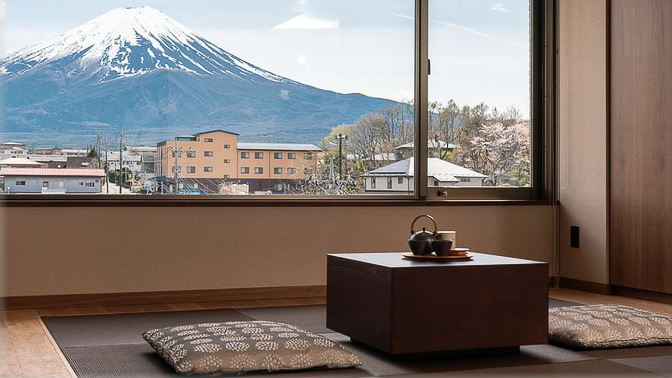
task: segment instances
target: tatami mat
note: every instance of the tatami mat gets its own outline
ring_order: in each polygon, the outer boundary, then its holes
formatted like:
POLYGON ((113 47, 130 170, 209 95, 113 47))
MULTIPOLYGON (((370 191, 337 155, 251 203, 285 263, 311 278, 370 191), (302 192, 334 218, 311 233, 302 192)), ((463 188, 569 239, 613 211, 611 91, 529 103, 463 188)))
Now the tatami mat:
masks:
MULTIPOLYGON (((520 353, 508 355, 453 358, 413 361, 395 359, 368 346, 351 341, 347 336, 326 329, 326 306, 319 306, 271 307, 229 310, 199 310, 130 314, 115 314, 80 316, 42 317, 43 321, 78 376, 83 377, 145 377, 176 376, 174 372, 141 337, 142 332, 154 328, 205 322, 219 322, 241 320, 268 320, 288 323, 321 334, 339 343, 359 356, 363 363, 359 368, 336 370, 316 370, 282 373, 282 377, 365 377, 378 376, 411 377, 468 376, 538 376, 545 375, 568 376, 672 376, 672 346, 664 346, 593 351, 576 351, 548 344, 524 346, 520 347, 520 353)), ((575 305, 576 303, 551 299, 548 307, 575 305)), ((252 375, 269 375, 264 372, 252 375)))

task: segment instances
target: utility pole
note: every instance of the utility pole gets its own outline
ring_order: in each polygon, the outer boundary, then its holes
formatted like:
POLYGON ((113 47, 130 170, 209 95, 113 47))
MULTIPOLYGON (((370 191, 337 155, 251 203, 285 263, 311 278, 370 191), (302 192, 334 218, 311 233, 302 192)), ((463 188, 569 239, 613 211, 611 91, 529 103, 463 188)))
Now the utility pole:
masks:
POLYGON ((106 191, 108 195, 109 193, 109 174, 108 155, 108 144, 107 135, 105 135, 105 161, 106 181, 106 191))
POLYGON ((178 182, 179 176, 178 169, 179 165, 178 159, 181 155, 181 148, 178 148, 178 139, 176 136, 174 146, 173 153, 175 160, 174 166, 173 168, 174 172, 174 176, 175 192, 179 194, 178 182))
POLYGON ((119 147, 119 179, 118 177, 119 185, 119 194, 122 194, 123 169, 123 131, 122 133, 123 128, 120 128, 119 147))
POLYGON ((344 141, 348 139, 347 135, 339 134, 334 137, 338 140, 339 146, 339 180, 343 180, 342 175, 342 145, 344 141))

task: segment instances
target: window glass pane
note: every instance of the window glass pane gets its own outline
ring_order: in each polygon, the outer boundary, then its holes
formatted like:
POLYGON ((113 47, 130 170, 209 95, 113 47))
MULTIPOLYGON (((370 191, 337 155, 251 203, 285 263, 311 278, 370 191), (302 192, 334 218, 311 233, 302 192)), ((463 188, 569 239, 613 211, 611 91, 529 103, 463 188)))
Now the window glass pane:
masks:
MULTIPOLYGON (((36 161, 60 158, 64 169, 71 157, 92 159, 86 169, 96 169, 102 194, 215 194, 269 192, 286 195, 369 195, 366 183, 377 168, 407 174, 410 165, 402 162, 411 156, 401 146, 413 142, 415 0, 253 0, 191 1, 99 0, 2 0, 8 11, 3 28, 4 50, 0 60, 0 85, 7 94, 2 114, 3 139, 22 145, 22 153, 36 161), (270 175, 271 166, 254 178, 254 159, 276 159, 280 173, 270 175)), ((401 192, 380 190, 372 194, 413 194, 413 184, 401 192)))
POLYGON ((428 186, 493 186, 526 187, 531 185, 530 78, 531 74, 530 35, 530 0, 513 0, 498 2, 483 0, 458 1, 454 0, 430 0, 429 13, 429 57, 431 61, 431 73, 429 77, 428 186))

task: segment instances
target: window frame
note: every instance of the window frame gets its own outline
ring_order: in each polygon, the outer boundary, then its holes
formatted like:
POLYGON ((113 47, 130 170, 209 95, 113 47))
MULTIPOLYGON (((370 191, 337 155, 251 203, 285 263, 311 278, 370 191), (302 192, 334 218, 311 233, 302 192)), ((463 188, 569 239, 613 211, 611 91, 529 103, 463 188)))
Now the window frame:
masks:
MULTIPOLYGON (((447 187, 429 188, 427 180, 414 180, 414 195, 386 195, 370 194, 343 196, 277 195, 261 198, 242 198, 238 196, 216 195, 200 196, 196 202, 194 196, 171 195, 151 196, 131 196, 100 193, 95 195, 87 194, 46 195, 21 193, 10 194, 2 193, 0 198, 8 206, 30 206, 38 204, 70 204, 105 203, 125 205, 158 202, 169 205, 172 201, 177 204, 186 203, 222 201, 226 203, 254 203, 287 199, 299 202, 327 200, 346 203, 350 200, 363 200, 391 202, 462 203, 490 201, 498 204, 527 202, 532 203, 548 203, 554 191, 555 181, 555 128, 556 46, 555 37, 557 0, 530 0, 530 25, 531 33, 530 48, 531 146, 531 186, 523 188, 489 187, 447 187)), ((439 0, 415 0, 415 9, 414 96, 417 109, 428 109, 428 77, 430 64, 428 50, 429 1, 439 0)), ((428 148, 426 144, 417 142, 428 139, 428 116, 426 111, 417 111, 415 115, 414 156, 427 156, 428 148)), ((414 159, 417 177, 427 177, 427 159, 414 159)), ((252 156, 243 157, 243 150, 240 159, 248 159, 252 156)), ((292 160, 290 152, 286 159, 292 160)))

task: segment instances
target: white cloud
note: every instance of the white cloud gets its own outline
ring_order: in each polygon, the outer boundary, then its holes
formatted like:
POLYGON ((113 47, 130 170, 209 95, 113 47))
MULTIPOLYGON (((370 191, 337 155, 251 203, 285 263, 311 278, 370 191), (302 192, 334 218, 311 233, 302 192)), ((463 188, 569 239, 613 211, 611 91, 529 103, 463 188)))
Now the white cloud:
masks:
MULTIPOLYGON (((3 58, 5 56, 6 46, 6 34, 5 29, 6 11, 7 5, 6 0, 0 0, 0 58, 3 58)), ((0 74, 4 74, 6 72, 0 72, 0 74)))
POLYGON ((509 11, 504 7, 504 5, 500 3, 499 3, 494 5, 489 9, 492 11, 502 12, 504 13, 509 11))
POLYGON ((492 40, 508 44, 514 46, 527 49, 529 46, 515 41, 509 40, 496 36, 479 31, 475 29, 452 23, 433 20, 436 23, 442 25, 451 27, 457 29, 492 40))
POLYGON ((401 14, 390 12, 387 13, 393 16, 409 20, 415 20, 415 18, 411 16, 401 14))
POLYGON ((339 20, 334 20, 322 19, 303 13, 273 27, 274 30, 291 29, 335 29, 339 27, 339 20))

